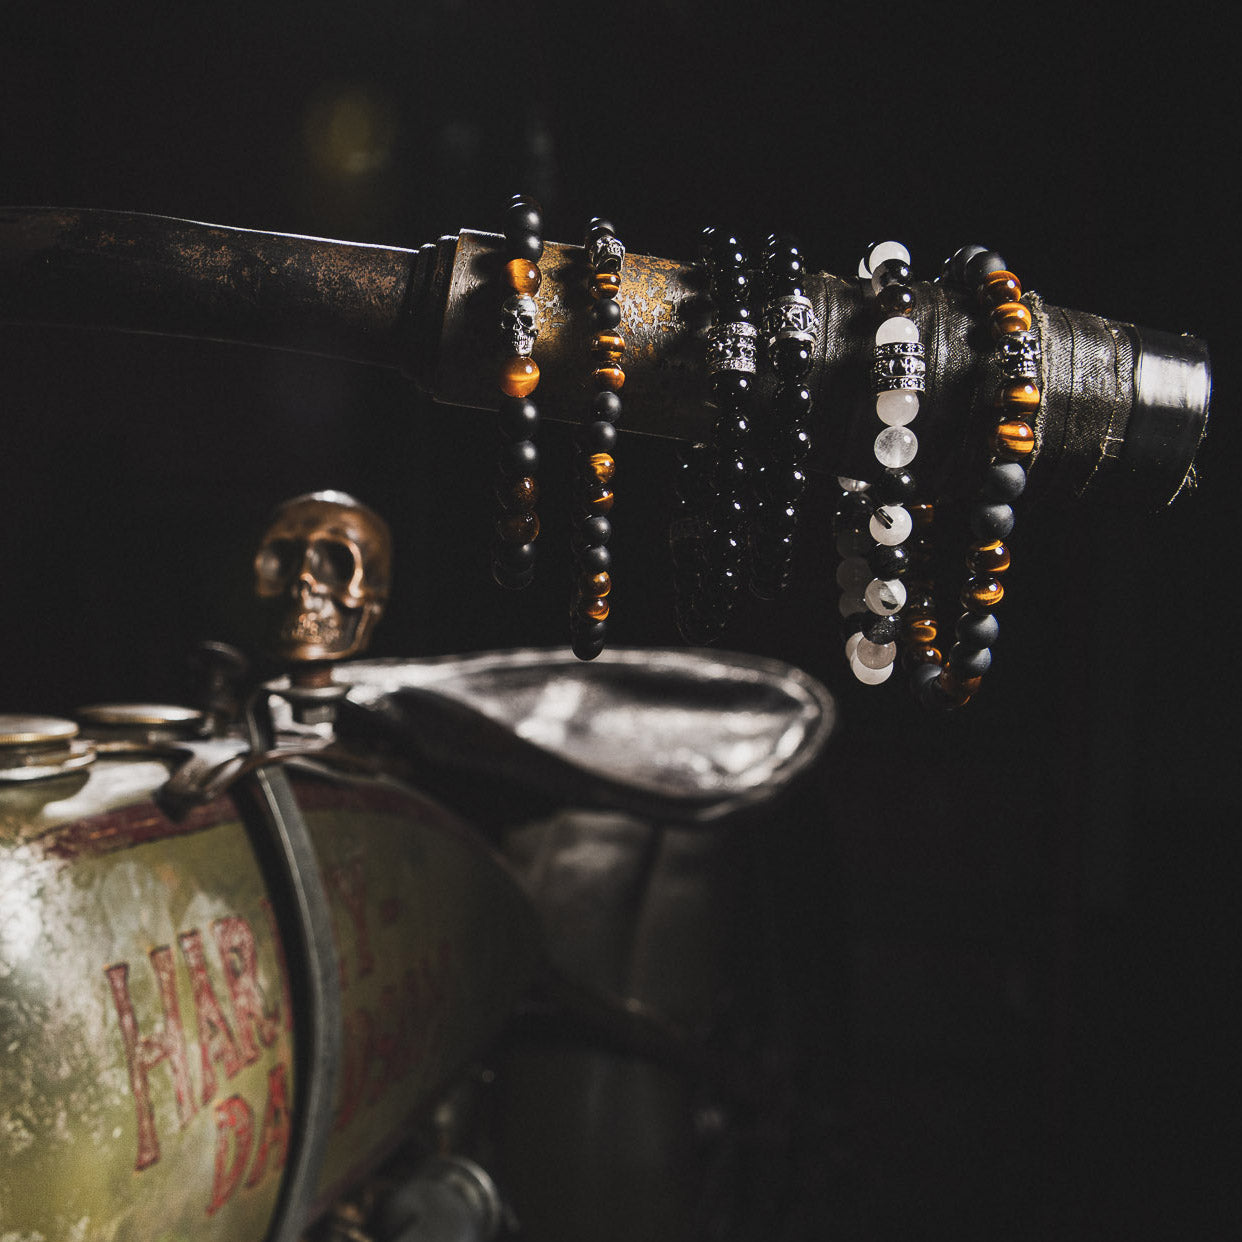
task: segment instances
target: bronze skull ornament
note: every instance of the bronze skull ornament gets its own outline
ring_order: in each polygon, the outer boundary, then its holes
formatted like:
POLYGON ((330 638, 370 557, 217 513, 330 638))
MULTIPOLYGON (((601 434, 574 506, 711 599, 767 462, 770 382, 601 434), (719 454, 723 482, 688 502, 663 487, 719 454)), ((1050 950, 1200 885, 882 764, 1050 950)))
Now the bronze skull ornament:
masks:
POLYGON ((389 595, 391 575, 391 537, 387 524, 377 513, 344 492, 322 491, 296 497, 281 504, 275 512, 255 557, 256 594, 270 606, 266 642, 273 655, 298 663, 347 659, 365 649, 389 595))

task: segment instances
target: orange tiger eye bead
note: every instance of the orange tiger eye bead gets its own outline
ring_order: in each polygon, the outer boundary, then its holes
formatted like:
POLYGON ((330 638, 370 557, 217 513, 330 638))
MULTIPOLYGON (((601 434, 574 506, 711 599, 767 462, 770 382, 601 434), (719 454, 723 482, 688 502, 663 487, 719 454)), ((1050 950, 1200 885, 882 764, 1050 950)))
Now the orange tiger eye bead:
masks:
POLYGON ((601 596, 584 598, 581 602, 580 609, 582 615, 590 620, 599 621, 606 620, 610 612, 610 606, 607 598, 601 596))
POLYGON ((537 265, 521 258, 509 261, 505 267, 505 277, 510 287, 518 293, 532 295, 538 291, 541 285, 541 272, 537 265))
POLYGON ((938 634, 938 627, 935 619, 927 616, 906 617, 906 634, 910 641, 921 646, 933 643, 936 639, 938 634))
POLYGON ((505 516, 498 520, 496 527, 497 534, 504 543, 523 544, 535 541, 540 533, 540 524, 537 514, 531 510, 505 516))
POLYGON ((992 313, 991 320, 994 334, 999 336, 1009 333, 1030 330, 1032 322, 1030 310, 1019 302, 1005 302, 996 307, 992 313))
POLYGON ((612 361, 618 360, 625 353, 625 339, 617 333, 607 332, 601 332, 592 337, 591 348, 593 352, 612 361))
POLYGON ((1009 550, 1003 542, 996 540, 970 548, 966 560, 967 568, 971 574, 981 576, 995 575, 1007 571, 1011 563, 1009 550))
POLYGON ((926 644, 919 643, 908 647, 906 651, 906 658, 915 665, 926 664, 939 664, 941 660, 941 653, 936 647, 926 644))
POLYGON ((1040 389, 1032 382, 1017 382, 1006 386, 1002 391, 998 403, 1016 413, 1024 414, 1038 410, 1041 399, 1040 389))
POLYGON ((934 520, 934 506, 928 502, 918 504, 910 504, 905 507, 910 515, 915 528, 923 528, 930 527, 934 520))
POLYGON ((535 508, 539 497, 539 488, 534 477, 524 476, 497 490, 497 496, 503 508, 509 512, 521 512, 535 508))
POLYGON ((612 490, 602 486, 598 489, 592 489, 586 499, 586 506, 590 512, 597 514, 607 514, 612 510, 614 502, 614 494, 612 490))
POLYGON ((595 597, 607 596, 611 589, 611 579, 609 573, 601 572, 587 577, 585 585, 586 593, 595 597))
POLYGON ((625 373, 620 367, 612 364, 596 369, 592 375, 597 389, 617 391, 623 387, 625 380, 625 373))
POLYGON ((502 365, 499 386, 502 392, 511 397, 525 397, 535 390, 539 382, 540 374, 538 366, 530 357, 516 356, 506 359, 502 365))
POLYGON ((588 469, 597 481, 602 484, 609 482, 613 477, 615 472, 615 460, 610 454, 602 452, 591 454, 588 460, 588 469))
POLYGON ((1007 420, 1000 423, 991 433, 991 447, 996 454, 1010 460, 1018 460, 1026 458, 1033 452, 1035 445, 1035 434, 1030 425, 1019 420, 1007 420))
POLYGON ((960 601, 964 609, 971 612, 985 612, 998 605, 1004 597, 1004 588, 996 578, 988 576, 977 576, 967 580, 961 594, 960 601))
POLYGON ((592 284, 596 296, 602 297, 615 298, 619 292, 620 282, 620 277, 618 273, 606 272, 599 272, 592 277, 592 284))
POLYGON ((979 292, 980 299, 986 305, 996 306, 1008 302, 1018 302, 1022 296, 1022 286, 1015 274, 1007 270, 999 270, 988 275, 981 286, 979 292))

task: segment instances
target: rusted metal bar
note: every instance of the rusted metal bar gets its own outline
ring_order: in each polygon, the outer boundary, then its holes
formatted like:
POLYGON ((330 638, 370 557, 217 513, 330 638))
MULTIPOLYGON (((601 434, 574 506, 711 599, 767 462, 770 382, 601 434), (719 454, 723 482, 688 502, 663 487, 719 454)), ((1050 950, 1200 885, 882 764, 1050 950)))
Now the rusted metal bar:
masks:
MULTIPOLYGON (((493 407, 501 238, 468 230, 412 250, 259 232, 127 213, 37 208, 0 210, 0 320, 167 334, 324 354, 398 368, 442 404, 481 409, 493 407)), ((1111 487, 1148 506, 1169 502, 1185 485, 1206 426, 1210 393, 1210 362, 1203 342, 1046 305, 1033 293, 1027 297, 1044 339, 1043 400, 1031 473, 1031 489, 1073 496, 1111 487)), ((626 431, 693 440, 707 433, 701 334, 707 314, 699 270, 689 263, 632 253, 625 265, 626 431)), ((951 492, 970 463, 991 399, 990 342, 969 299, 942 284, 917 284, 917 317, 927 352, 927 392, 920 418, 920 478, 942 493, 951 492)), ((864 475, 871 465, 870 344, 873 314, 858 282, 820 273, 806 281, 823 326, 811 380, 816 395, 815 462, 837 473, 864 475)), ((546 244, 540 292, 540 406, 547 417, 577 421, 588 405, 586 268, 580 246, 546 244)))

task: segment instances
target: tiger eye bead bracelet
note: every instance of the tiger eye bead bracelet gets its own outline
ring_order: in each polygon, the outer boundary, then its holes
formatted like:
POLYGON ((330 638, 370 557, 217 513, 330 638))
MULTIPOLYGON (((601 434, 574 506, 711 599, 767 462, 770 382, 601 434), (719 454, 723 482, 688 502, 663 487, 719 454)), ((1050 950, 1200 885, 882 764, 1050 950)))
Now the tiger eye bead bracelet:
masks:
POLYGON ((943 663, 911 634, 906 648, 913 658, 912 689, 924 704, 937 707, 963 706, 977 690, 992 661, 991 649, 1000 631, 993 611, 1005 595, 1002 577, 1010 567, 1010 552, 1005 542, 1015 525, 1012 504, 1026 488, 1026 466, 1036 446, 1034 426, 1042 399, 1040 386, 1041 344, 1028 307, 1022 303, 1022 286, 999 254, 977 245, 959 250, 948 262, 941 279, 971 288, 988 318, 995 345, 994 356, 1001 380, 996 399, 996 421, 987 434, 987 460, 979 493, 970 511, 971 544, 965 557, 968 577, 959 597, 962 611, 955 628, 955 640, 943 663))
POLYGON ((611 607, 611 556, 608 549, 614 493, 616 427, 621 415, 620 391, 626 378, 620 364, 626 345, 620 332, 622 311, 618 299, 625 252, 610 222, 596 216, 590 223, 585 242, 592 296, 591 323, 592 380, 595 391, 588 414, 578 431, 574 465, 576 518, 572 539, 575 577, 570 609, 571 646, 578 659, 589 660, 599 655, 605 643, 606 623, 611 607))
POLYGON ((497 584, 508 589, 522 589, 532 582, 540 524, 536 509, 539 492, 535 477, 540 460, 536 441, 540 415, 532 396, 539 383, 540 371, 531 354, 539 333, 538 309, 534 296, 540 288, 543 222, 540 207, 530 196, 516 195, 511 202, 505 216, 505 255, 504 276, 508 294, 500 310, 500 333, 504 355, 498 373, 499 400, 498 423, 501 445, 496 496, 499 506, 492 556, 492 575, 497 584))

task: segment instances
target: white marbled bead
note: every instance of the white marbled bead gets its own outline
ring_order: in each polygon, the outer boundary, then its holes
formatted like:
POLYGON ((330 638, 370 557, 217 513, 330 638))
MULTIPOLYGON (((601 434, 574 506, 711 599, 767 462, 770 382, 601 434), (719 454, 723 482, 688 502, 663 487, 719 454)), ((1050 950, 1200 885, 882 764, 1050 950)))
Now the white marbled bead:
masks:
POLYGON ((878 346, 899 343, 916 343, 920 340, 918 326, 910 319, 904 316, 894 316, 883 321, 876 330, 874 343, 878 346))
POLYGON ((881 422, 889 426, 904 426, 913 421, 919 410, 919 393, 910 390, 894 389, 881 392, 876 395, 876 413, 881 422))
POLYGON ((885 546, 895 546, 904 542, 911 533, 913 524, 911 516, 903 506, 895 504, 881 506, 874 512, 869 521, 869 531, 876 543, 885 546))
POLYGON ((861 663, 857 651, 848 663, 854 675, 860 682, 870 685, 878 685, 887 680, 893 671, 894 664, 890 663, 880 668, 871 668, 861 663))
POLYGON ((862 636, 850 658, 856 658, 861 665, 876 670, 892 665, 896 658, 897 646, 895 642, 876 644, 862 636))
POLYGON ((918 439, 908 427, 898 426, 889 426, 879 433, 874 441, 874 450, 877 461, 886 468, 897 468, 906 466, 916 457, 918 448, 918 439))
POLYGON ((863 635, 861 631, 857 631, 849 636, 845 641, 844 648, 845 655, 847 662, 852 662, 859 645, 863 640, 863 635))
POLYGON ((873 578, 867 585, 863 593, 863 600, 867 609, 876 616, 889 616, 895 614, 905 605, 907 598, 906 589, 900 579, 887 579, 873 578))
POLYGON ((908 266, 912 260, 908 249, 900 242, 889 240, 880 243, 873 247, 863 260, 860 269, 865 267, 867 276, 872 275, 878 266, 889 259, 897 259, 908 266))

